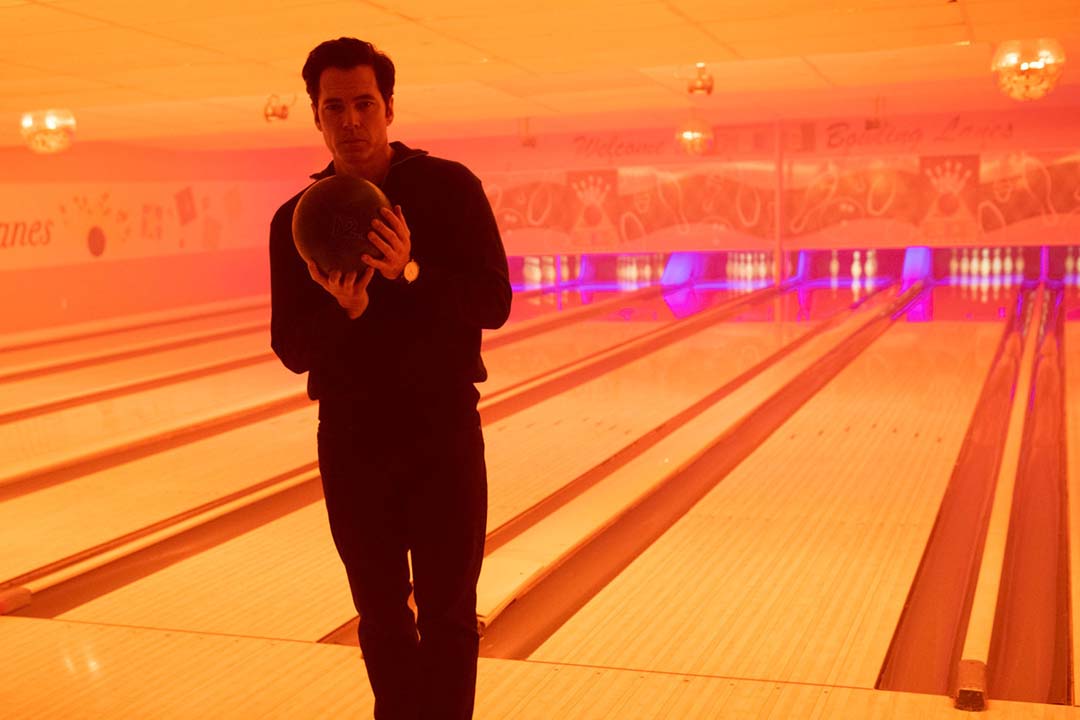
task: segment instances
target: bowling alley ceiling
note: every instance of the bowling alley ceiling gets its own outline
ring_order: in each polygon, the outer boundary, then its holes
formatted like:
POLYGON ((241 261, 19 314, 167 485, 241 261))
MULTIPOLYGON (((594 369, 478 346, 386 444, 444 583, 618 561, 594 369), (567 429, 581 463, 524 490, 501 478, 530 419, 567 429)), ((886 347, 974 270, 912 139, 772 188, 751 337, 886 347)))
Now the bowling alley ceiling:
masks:
POLYGON ((64 107, 76 113, 79 140, 139 140, 192 148, 318 144, 299 72, 308 51, 323 39, 349 34, 371 40, 391 55, 398 66, 397 130, 427 136, 517 132, 527 117, 533 131, 652 126, 675 121, 694 107, 717 123, 844 115, 865 116, 938 110, 1009 109, 1020 105, 999 93, 989 67, 996 42, 1013 38, 1054 37, 1063 44, 1069 59, 1059 88, 1039 104, 1080 108, 1080 2, 1069 0, 459 0, 177 0, 0 0, 0 146, 20 144, 19 119, 23 111, 64 107), (689 96, 686 87, 698 61, 706 63, 716 82, 712 96, 689 96), (272 94, 291 109, 288 120, 266 121, 263 110, 272 94))

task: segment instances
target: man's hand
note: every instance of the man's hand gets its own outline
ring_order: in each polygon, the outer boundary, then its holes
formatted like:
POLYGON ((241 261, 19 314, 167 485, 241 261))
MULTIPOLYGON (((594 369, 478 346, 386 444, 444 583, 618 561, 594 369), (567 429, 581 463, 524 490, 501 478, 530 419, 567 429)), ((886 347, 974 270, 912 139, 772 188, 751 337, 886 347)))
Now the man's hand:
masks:
POLYGON ((328 276, 324 275, 314 262, 308 261, 308 267, 309 273, 314 281, 335 297, 340 306, 346 310, 350 319, 355 319, 362 315, 367 308, 369 300, 367 288, 374 274, 374 268, 367 268, 360 277, 355 271, 344 274, 340 271, 334 271, 328 276))
POLYGON ((362 260, 372 268, 379 270, 383 277, 389 280, 396 280, 402 273, 411 256, 410 232, 399 204, 392 211, 388 208, 381 208, 382 219, 377 218, 372 221, 373 230, 368 233, 368 238, 383 254, 383 259, 377 260, 368 255, 362 256, 362 260))

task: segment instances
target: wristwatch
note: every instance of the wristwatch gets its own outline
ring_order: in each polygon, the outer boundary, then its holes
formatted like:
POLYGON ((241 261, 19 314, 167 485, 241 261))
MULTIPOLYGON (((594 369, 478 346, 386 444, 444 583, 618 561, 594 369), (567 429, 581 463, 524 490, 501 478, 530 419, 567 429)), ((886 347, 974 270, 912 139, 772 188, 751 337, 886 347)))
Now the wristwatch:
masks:
POLYGON ((418 264, 415 259, 410 258, 404 267, 402 272, 397 281, 407 284, 411 284, 417 280, 420 269, 418 264))

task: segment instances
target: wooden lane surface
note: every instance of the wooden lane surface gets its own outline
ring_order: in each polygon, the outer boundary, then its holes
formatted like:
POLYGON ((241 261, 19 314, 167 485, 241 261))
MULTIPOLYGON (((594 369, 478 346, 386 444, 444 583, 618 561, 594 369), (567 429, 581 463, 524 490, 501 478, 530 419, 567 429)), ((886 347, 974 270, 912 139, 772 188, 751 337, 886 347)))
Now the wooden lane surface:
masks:
POLYGON ((167 379, 179 373, 196 371, 200 368, 212 369, 225 363, 242 361, 268 355, 270 351, 267 335, 264 331, 246 333, 232 337, 216 339, 210 342, 172 348, 143 355, 109 360, 82 367, 64 369, 0 384, 3 392, 0 402, 0 423, 6 422, 5 415, 33 410, 41 406, 92 393, 99 394, 112 390, 121 390, 133 384, 151 381, 157 378, 167 379))
POLYGON ((251 425, 247 425, 162 452, 0 502, 0 583, 138 530, 263 481, 289 469, 315 461, 316 408, 312 406, 251 425))
MULTIPOLYGON (((317 406, 313 405, 41 489, 0 503, 0 583, 30 571, 242 489, 297 466, 317 461, 314 438, 317 421, 317 406)), ((499 391, 556 366, 653 330, 656 323, 588 321, 579 326, 567 326, 483 353, 491 377, 479 386, 482 397, 499 391)), ((291 383, 302 382, 289 374, 291 383)))
POLYGON ((244 296, 232 299, 175 307, 169 309, 117 316, 101 319, 0 334, 0 354, 19 349, 64 343, 81 338, 126 332, 139 329, 185 322, 189 320, 214 316, 220 316, 254 309, 268 311, 270 306, 270 294, 244 296))
POLYGON ((584 557, 622 551, 622 543, 603 537, 623 525, 645 545, 662 531, 637 525, 631 518, 636 511, 651 524, 663 526, 668 504, 658 498, 682 495, 672 484, 679 485, 682 475, 720 437, 727 437, 784 389, 808 367, 826 357, 895 298, 883 292, 853 312, 840 313, 835 320, 756 364, 750 357, 739 377, 726 380, 648 436, 651 441, 620 462, 614 456, 599 467, 605 469, 571 501, 556 508, 502 544, 499 535, 491 536, 478 589, 478 617, 487 629, 480 651, 493 657, 521 658, 543 639, 544 628, 573 613, 575 586, 602 584, 597 567, 584 557), (509 606, 512 610, 508 624, 499 616, 509 606), (574 567, 596 572, 586 579, 574 567), (545 598, 553 598, 548 607, 545 598))
POLYGON ((268 329, 270 316, 268 306, 239 310, 225 314, 215 314, 205 317, 191 317, 173 322, 148 326, 138 326, 101 335, 93 335, 54 342, 44 345, 0 351, 0 377, 21 368, 67 363, 90 357, 145 348, 164 343, 173 342, 179 338, 195 338, 203 335, 218 333, 229 328, 262 324, 268 329))
MULTIPOLYGON (((752 360, 764 357, 793 336, 809 330, 808 324, 777 328, 772 324, 735 323, 711 328, 486 428, 489 487, 489 529, 495 528, 597 464, 634 439, 745 368, 752 360)), ((316 504, 174 565, 89 602, 60 616, 69 619, 308 640, 319 639, 352 617, 346 581, 328 533, 323 506, 316 504), (276 592, 270 605, 247 588, 264 585, 269 577, 276 592), (282 568, 282 559, 266 549, 279 547, 298 562, 282 568)))
POLYGON ((551 637, 529 659, 800 682, 873 687, 932 524, 1001 328, 995 324, 900 325, 890 330, 800 410, 690 512, 551 637))
MULTIPOLYGON (((122 331, 102 337, 93 337, 0 354, 0 423, 9 421, 3 415, 93 393, 97 394, 160 378, 164 380, 177 374, 244 360, 253 365, 259 360, 277 362, 270 347, 268 313, 263 309, 181 320, 174 323, 122 331), (17 364, 4 362, 13 354, 23 359, 23 367, 49 367, 49 372, 5 378, 5 373, 18 372, 17 364), (89 358, 97 358, 92 362, 79 362, 89 358)), ((514 302, 537 306, 526 313, 532 318, 558 313, 562 307, 546 296, 528 294, 514 302)), ((512 318, 501 330, 488 332, 487 337, 497 337, 516 325, 512 318)))
MULTIPOLYGON (((371 717, 373 702, 358 649, 339 646, 15 618, 0 618, 0 643, 10 664, 0 695, 6 716, 15 720, 97 720, 101 718, 153 718, 157 720, 320 720, 331 717, 371 717)), ((962 713, 952 709, 946 697, 851 688, 646 672, 625 669, 481 659, 478 668, 476 720, 636 720, 646 718, 677 718, 681 720, 971 720, 1063 720, 1080 716, 1076 708, 996 701, 986 713, 962 713)))
POLYGON ((1066 305, 1073 318, 1072 322, 1066 321, 1064 335, 1066 436, 1067 440, 1067 480, 1070 576, 1072 589, 1071 594, 1073 673, 1073 687, 1078 689, 1080 680, 1080 631, 1077 627, 1077 620, 1080 616, 1080 323, 1076 320, 1080 311, 1080 293, 1067 293, 1066 305))
MULTIPOLYGON (((275 400, 304 399, 306 376, 293 375, 274 358, 262 363, 105 399, 91 404, 67 407, 46 414, 31 416, 0 426, 0 484, 13 481, 32 473, 141 442, 148 438, 181 431, 193 425, 275 400)), ((620 341, 655 329, 647 324, 602 324, 592 347, 595 352, 613 335, 620 341)), ((512 349, 520 343, 509 343, 489 352, 495 364, 501 351, 521 359, 520 349, 512 349)), ((514 366, 527 371, 548 359, 538 357, 534 363, 519 363, 514 366)), ((574 324, 542 332, 559 334, 554 337, 564 337, 574 324)), ((516 374, 510 384, 529 376, 516 374)))
POLYGON ((268 362, 148 390, 131 395, 111 398, 89 405, 70 407, 55 412, 29 417, 0 427, 0 482, 69 461, 73 458, 105 453, 137 442, 147 437, 180 429, 232 411, 238 411, 275 398, 284 398, 304 392, 305 379, 292 373, 278 363, 268 362))

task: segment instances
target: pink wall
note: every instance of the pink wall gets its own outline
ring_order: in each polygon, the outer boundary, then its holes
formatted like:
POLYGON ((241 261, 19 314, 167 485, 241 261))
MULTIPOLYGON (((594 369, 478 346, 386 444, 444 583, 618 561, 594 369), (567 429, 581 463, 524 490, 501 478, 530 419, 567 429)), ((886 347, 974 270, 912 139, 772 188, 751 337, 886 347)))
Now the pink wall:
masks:
MULTIPOLYGON (((22 148, 0 148, 0 301, 0 332, 18 331, 268 292, 266 234, 271 213, 329 159, 314 130, 309 148, 184 153, 137 145, 84 143, 58 156, 37 156, 22 148)), ((949 245, 1075 243, 1080 233, 1080 123, 1068 111, 886 118, 871 128, 863 118, 784 123, 778 128, 784 147, 782 238, 785 247, 897 247, 912 244, 949 245)), ((466 163, 484 180, 510 254, 701 249, 771 249, 776 246, 776 125, 717 126, 714 148, 704 156, 687 156, 675 141, 673 127, 644 131, 538 134, 530 144, 515 136, 406 142, 466 163)))

